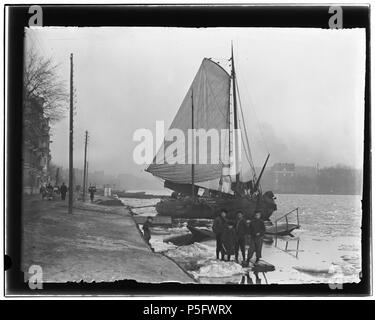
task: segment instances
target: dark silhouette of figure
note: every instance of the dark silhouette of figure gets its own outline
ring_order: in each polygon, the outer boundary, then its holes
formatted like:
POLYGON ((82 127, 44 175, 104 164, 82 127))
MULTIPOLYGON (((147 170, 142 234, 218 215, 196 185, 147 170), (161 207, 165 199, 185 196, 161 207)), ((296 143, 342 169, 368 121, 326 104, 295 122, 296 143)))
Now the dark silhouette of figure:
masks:
POLYGON ((61 200, 65 200, 67 191, 68 191, 68 189, 64 182, 63 182, 60 188, 61 198, 61 200))
POLYGON ((255 219, 251 221, 249 230, 250 234, 250 246, 248 252, 247 262, 249 262, 255 251, 256 255, 256 262, 258 262, 261 257, 261 253, 264 233, 265 233, 265 225, 263 221, 262 219, 261 221, 261 214, 260 212, 256 212, 255 217, 255 219))
POLYGON ((90 194, 90 199, 92 203, 94 200, 94 196, 96 191, 96 187, 94 186, 90 186, 88 190, 90 194))
POLYGON ((51 184, 49 182, 46 188, 47 192, 47 196, 48 200, 52 200, 53 198, 53 188, 51 184))
POLYGON ((224 251, 227 257, 227 261, 230 261, 231 255, 234 255, 235 253, 236 237, 237 239, 236 232, 233 222, 229 222, 227 226, 224 230, 222 236, 222 245, 224 249, 224 251))
POLYGON ((246 260, 245 255, 245 249, 247 229, 246 221, 244 219, 242 211, 238 211, 237 214, 237 219, 235 225, 236 234, 235 255, 235 261, 238 262, 238 258, 239 250, 241 250, 242 256, 244 262, 246 260))
POLYGON ((142 230, 143 228, 143 235, 144 239, 149 246, 150 244, 151 234, 150 227, 152 226, 153 218, 151 217, 147 217, 146 221, 143 225, 142 230))
POLYGON ((218 216, 214 220, 212 229, 215 234, 216 238, 216 258, 219 259, 219 253, 221 253, 222 260, 224 260, 224 253, 222 243, 222 235, 227 224, 226 219, 227 211, 224 209, 222 209, 218 216))
POLYGON ((45 197, 46 195, 46 187, 43 185, 41 185, 40 189, 40 193, 42 197, 42 201, 45 197))

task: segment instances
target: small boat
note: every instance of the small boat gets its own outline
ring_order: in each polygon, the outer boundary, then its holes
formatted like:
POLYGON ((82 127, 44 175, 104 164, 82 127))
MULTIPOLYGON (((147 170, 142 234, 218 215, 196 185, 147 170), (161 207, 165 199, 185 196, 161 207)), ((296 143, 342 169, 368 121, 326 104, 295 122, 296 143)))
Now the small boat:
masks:
POLYGON ((187 226, 187 227, 192 234, 197 238, 207 239, 211 239, 215 238, 215 233, 212 231, 207 229, 192 227, 194 226, 187 226))
POLYGON ((203 229, 199 229, 195 227, 188 226, 187 228, 188 228, 191 233, 187 234, 179 235, 170 237, 163 240, 163 242, 167 243, 169 242, 178 246, 187 245, 191 244, 195 242, 199 242, 207 240, 209 240, 215 236, 213 232, 209 230, 203 229))
POLYGON ((250 261, 249 266, 250 270, 253 272, 257 273, 270 272, 275 271, 275 266, 263 260, 259 260, 259 261, 255 263, 250 261))
POLYGON ((177 246, 181 246, 193 244, 195 242, 197 242, 193 235, 189 233, 190 234, 186 234, 174 236, 169 237, 163 240, 164 243, 171 243, 177 246))
MULTIPOLYGON (((290 224, 287 226, 283 224, 279 224, 277 230, 276 230, 275 226, 266 226, 266 231, 263 240, 264 243, 268 244, 273 243, 273 238, 269 236, 271 235, 276 235, 280 236, 289 235, 294 236, 290 233, 299 227, 298 225, 290 224)), ((210 239, 214 239, 216 234, 212 231, 207 229, 199 228, 191 226, 187 226, 187 227, 192 234, 197 238, 206 239, 204 240, 210 239)))
POLYGON ((300 226, 297 224, 285 223, 281 223, 279 224, 266 227, 266 234, 282 236, 286 236, 288 235, 293 236, 292 233, 292 231, 299 228, 300 226))

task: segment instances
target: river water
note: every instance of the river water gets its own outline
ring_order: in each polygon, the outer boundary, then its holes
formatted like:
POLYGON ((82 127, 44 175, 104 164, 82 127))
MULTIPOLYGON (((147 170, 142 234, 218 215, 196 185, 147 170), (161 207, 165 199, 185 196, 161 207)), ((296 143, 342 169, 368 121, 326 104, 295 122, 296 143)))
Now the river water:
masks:
MULTIPOLYGON (((215 257, 215 241, 211 240, 178 247, 170 243, 164 243, 163 240, 171 236, 190 233, 186 227, 187 221, 180 221, 171 228, 154 227, 151 244, 155 251, 160 252, 172 258, 201 283, 245 283, 249 284, 256 283, 267 284, 342 283, 359 282, 361 271, 361 197, 352 195, 276 195, 278 208, 271 218, 272 221, 295 208, 299 208, 300 229, 293 231, 294 237, 281 237, 273 238, 273 243, 263 244, 262 260, 274 265, 275 271, 259 274, 254 274, 233 261, 229 262, 217 261, 215 257)), ((152 205, 157 203, 158 199, 124 199, 124 204, 132 206, 152 205)), ((137 215, 156 215, 155 209, 151 207, 140 209, 132 209, 137 215)), ((212 222, 208 220, 201 220, 202 226, 210 228, 212 222)), ((164 195, 167 191, 149 191, 148 193, 164 195)), ((291 215, 288 222, 293 224, 296 220, 296 215, 291 215)))

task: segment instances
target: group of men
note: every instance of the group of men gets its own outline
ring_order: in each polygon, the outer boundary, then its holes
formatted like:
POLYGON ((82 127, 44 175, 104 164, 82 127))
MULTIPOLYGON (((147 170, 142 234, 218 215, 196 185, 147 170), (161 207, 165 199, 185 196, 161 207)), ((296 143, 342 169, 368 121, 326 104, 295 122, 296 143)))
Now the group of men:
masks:
POLYGON ((239 251, 241 251, 243 260, 241 261, 248 265, 253 256, 254 252, 256 253, 256 264, 261 257, 261 254, 263 239, 265 232, 265 225, 261 217, 261 212, 255 212, 255 219, 251 220, 245 219, 242 211, 237 211, 237 219, 234 221, 227 220, 228 212, 224 209, 222 209, 214 221, 213 226, 213 231, 216 236, 216 258, 220 260, 220 253, 222 260, 230 261, 231 256, 235 255, 235 261, 238 262, 239 251), (249 248, 246 258, 246 244, 249 243, 249 248))
POLYGON ((46 186, 42 185, 41 184, 40 191, 41 196, 42 194, 42 199, 48 198, 46 199, 50 200, 54 199, 54 194, 60 194, 62 200, 65 200, 68 189, 64 182, 60 187, 58 186, 53 187, 49 182, 46 186))
MULTIPOLYGON (((214 220, 212 229, 216 237, 216 258, 219 259, 221 253, 221 260, 225 260, 230 261, 231 256, 235 255, 235 261, 238 262, 239 250, 242 254, 242 263, 248 265, 255 252, 256 254, 256 259, 255 263, 260 262, 263 239, 265 232, 265 225, 261 217, 261 212, 255 212, 255 218, 252 220, 245 219, 242 211, 237 211, 237 219, 234 221, 227 220, 228 212, 223 208, 219 213, 218 217, 214 220), (246 258, 246 246, 248 242, 249 247, 246 258)), ((146 243, 150 245, 151 232, 150 229, 152 227, 153 217, 147 217, 145 222, 142 227, 143 231, 143 236, 146 243)))
MULTIPOLYGON (((62 186, 58 187, 58 186, 53 187, 50 183, 46 186, 42 185, 40 188, 40 192, 42 196, 42 199, 46 198, 49 200, 54 199, 53 194, 56 193, 56 194, 60 193, 61 197, 61 200, 65 200, 68 189, 68 188, 63 181, 62 186)), ((89 185, 91 186, 87 189, 90 194, 90 199, 92 203, 94 200, 94 195, 96 192, 96 188, 97 187, 89 185)))

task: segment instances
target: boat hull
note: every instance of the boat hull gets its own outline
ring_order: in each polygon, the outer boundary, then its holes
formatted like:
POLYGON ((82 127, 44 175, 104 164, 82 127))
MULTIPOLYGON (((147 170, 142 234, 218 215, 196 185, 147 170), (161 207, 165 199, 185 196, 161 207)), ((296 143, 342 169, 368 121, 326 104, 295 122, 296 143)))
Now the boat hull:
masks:
POLYGON ((159 215, 170 216, 173 218, 198 219, 213 219, 217 216, 217 212, 222 209, 226 209, 228 212, 227 219, 235 219, 237 211, 242 211, 246 219, 253 219, 255 214, 256 209, 260 211, 263 220, 268 220, 272 214, 276 209, 275 203, 262 200, 260 201, 243 197, 244 198, 234 198, 230 199, 212 198, 206 199, 200 198, 195 201, 188 199, 178 199, 170 198, 164 199, 157 203, 156 208, 159 215))

